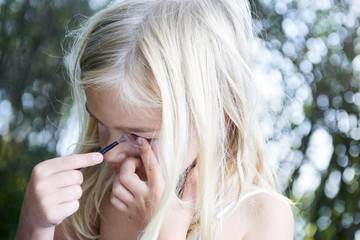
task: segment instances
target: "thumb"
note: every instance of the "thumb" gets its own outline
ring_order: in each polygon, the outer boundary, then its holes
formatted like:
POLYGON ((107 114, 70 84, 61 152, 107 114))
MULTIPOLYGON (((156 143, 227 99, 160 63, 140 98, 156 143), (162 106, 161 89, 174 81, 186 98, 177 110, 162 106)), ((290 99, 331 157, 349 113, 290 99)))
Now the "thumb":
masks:
POLYGON ((137 169, 141 167, 142 165, 142 163, 140 159, 132 157, 128 157, 130 158, 126 158, 121 165, 120 170, 120 175, 125 175, 135 173, 137 169))
POLYGON ((198 169, 196 165, 189 173, 186 178, 184 187, 183 192, 181 198, 184 201, 191 201, 195 199, 196 197, 197 190, 198 186, 198 169))

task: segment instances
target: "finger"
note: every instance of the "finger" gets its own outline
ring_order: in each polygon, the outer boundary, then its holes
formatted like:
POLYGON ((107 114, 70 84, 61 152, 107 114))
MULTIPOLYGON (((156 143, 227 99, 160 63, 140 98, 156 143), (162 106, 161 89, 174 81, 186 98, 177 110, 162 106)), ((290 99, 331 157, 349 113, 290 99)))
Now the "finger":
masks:
POLYGON ((55 200, 58 204, 62 204, 68 202, 79 200, 82 195, 82 188, 79 186, 81 185, 73 185, 73 186, 62 188, 57 190, 51 197, 55 203, 55 200))
POLYGON ((181 199, 185 201, 191 201, 195 199, 196 197, 197 190, 198 184, 198 169, 196 165, 189 173, 186 178, 184 187, 181 199))
POLYGON ((128 206, 126 205, 127 204, 123 202, 119 199, 113 194, 111 194, 110 201, 111 203, 117 210, 125 212, 126 210, 127 212, 128 206))
POLYGON ((77 154, 76 154, 64 157, 57 158, 45 161, 41 163, 41 170, 47 171, 48 174, 52 174, 58 172, 69 170, 72 170, 96 165, 102 162, 103 160, 103 155, 100 153, 95 152, 97 153, 77 154))
POLYGON ((81 171, 77 170, 68 170, 70 171, 65 171, 57 173, 54 174, 49 176, 46 181, 48 186, 50 186, 54 189, 57 189, 66 187, 74 185, 81 185, 83 182, 83 175, 81 171))
POLYGON ((46 213, 45 218, 47 223, 51 226, 53 226, 61 224, 62 221, 69 216, 77 211, 79 207, 79 201, 71 201, 73 202, 69 202, 58 205, 47 210, 46 213))
POLYGON ((150 144, 145 140, 142 138, 138 137, 137 140, 138 146, 139 144, 139 149, 142 162, 143 162, 146 174, 150 188, 152 187, 156 187, 162 180, 162 174, 160 166, 156 157, 154 153, 151 148, 150 144))
POLYGON ((112 194, 114 195, 119 199, 126 203, 132 202, 134 198, 134 197, 132 194, 125 186, 120 183, 119 177, 115 177, 112 188, 112 194))
POLYGON ((127 157, 122 163, 120 167, 119 175, 126 175, 135 173, 138 168, 142 167, 142 163, 140 159, 139 158, 131 157, 127 157))
POLYGON ((121 165, 119 175, 118 177, 119 181, 124 187, 130 191, 135 198, 140 195, 146 192, 147 187, 145 183, 139 177, 137 173, 137 169, 142 168, 143 164, 140 159, 136 158, 128 158, 124 160, 124 161, 121 165))
POLYGON ((78 200, 74 201, 73 201, 60 204, 58 208, 57 207, 58 216, 63 220, 74 213, 79 209, 79 205, 80 205, 78 200))

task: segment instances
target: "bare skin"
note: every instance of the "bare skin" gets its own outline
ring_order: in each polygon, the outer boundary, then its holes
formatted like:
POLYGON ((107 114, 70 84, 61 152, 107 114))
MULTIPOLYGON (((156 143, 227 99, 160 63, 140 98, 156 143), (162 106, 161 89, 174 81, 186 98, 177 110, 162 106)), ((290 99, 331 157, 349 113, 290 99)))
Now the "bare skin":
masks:
POLYGON ((74 155, 48 160, 41 163, 34 167, 26 192, 20 218, 17 236, 16 239, 32 239, 36 240, 49 239, 53 239, 55 226, 61 223, 66 218, 78 210, 79 206, 79 200, 82 194, 81 184, 83 181, 82 173, 77 169, 92 166, 103 162, 103 156, 99 153, 90 153, 88 154, 74 155))
MULTIPOLYGON (((161 124, 159 112, 137 107, 127 108, 118 104, 110 90, 103 90, 86 89, 89 111, 98 121, 100 142, 102 147, 114 141, 125 132, 138 136, 135 142, 126 142, 122 143, 104 155, 104 159, 109 162, 115 175, 111 192, 103 202, 101 208, 102 215, 98 222, 100 239, 136 239, 139 233, 149 221, 152 212, 157 209, 164 187, 164 181, 158 160, 157 151, 157 135, 161 124), (152 139, 149 143, 146 139, 152 139)), ((76 169, 99 164, 103 159, 100 153, 90 153, 48 160, 35 167, 27 189, 18 232, 17 239, 66 239, 60 227, 55 227, 78 209, 78 200, 81 196, 82 173, 76 169), (94 159, 99 156, 98 162, 94 159)), ((223 218, 223 239, 244 239, 248 240, 267 239, 288 240, 293 238, 294 222, 291 210, 287 204, 268 193, 260 193, 244 201, 240 207, 231 215, 223 218)), ((192 218, 192 210, 179 205, 175 199, 171 203, 160 231, 159 240, 167 240, 186 239, 186 234, 192 218)), ((197 183, 197 167, 189 173, 181 199, 188 201, 194 200, 197 183)), ((184 160, 184 170, 196 157, 198 150, 194 147, 189 149, 184 160)))
MULTIPOLYGON (((162 195, 165 183, 157 156, 157 137, 161 122, 160 111, 153 109, 151 110, 135 106, 129 107, 114 101, 116 94, 113 95, 111 90, 86 88, 88 110, 90 111, 92 116, 98 120, 98 125, 101 145, 104 146, 115 140, 122 134, 134 135, 138 136, 135 144, 132 142, 125 142, 115 149, 105 154, 105 160, 111 163, 112 169, 116 175, 114 179, 112 190, 109 199, 110 204, 104 206, 106 213, 110 209, 109 214, 118 213, 117 220, 122 222, 124 228, 120 231, 126 231, 120 236, 126 236, 130 239, 135 239, 148 223, 151 217, 151 213, 156 211, 157 207, 162 195), (144 139, 151 139, 150 142, 144 139)), ((171 211, 165 217, 164 224, 161 229, 159 239, 176 239, 176 235, 179 239, 185 239, 187 231, 192 219, 192 209, 181 206, 174 198, 170 207, 171 211)), ((183 192, 182 199, 188 201, 193 199, 197 176, 196 168, 190 172, 183 192)), ((190 165, 196 157, 197 153, 196 149, 192 146, 186 155, 184 162, 184 169, 190 165)), ((101 226, 106 226, 101 221, 107 219, 100 219, 100 228, 101 235, 107 239, 111 239, 111 229, 103 230, 101 226)), ((112 219, 117 216, 111 216, 112 219)))
MULTIPOLYGON (((260 193, 245 200, 240 206, 232 215, 228 216, 223 219, 223 230, 221 239, 232 240, 262 240, 266 239, 283 240, 289 240, 294 238, 294 221, 291 209, 287 204, 268 193, 260 193)), ((137 239, 136 231, 134 232, 130 231, 131 225, 125 216, 114 207, 110 202, 106 201, 102 207, 103 215, 100 221, 100 229, 101 239, 106 240, 120 239, 123 240, 132 240, 137 239)), ((173 236, 165 239, 178 239, 173 236)))

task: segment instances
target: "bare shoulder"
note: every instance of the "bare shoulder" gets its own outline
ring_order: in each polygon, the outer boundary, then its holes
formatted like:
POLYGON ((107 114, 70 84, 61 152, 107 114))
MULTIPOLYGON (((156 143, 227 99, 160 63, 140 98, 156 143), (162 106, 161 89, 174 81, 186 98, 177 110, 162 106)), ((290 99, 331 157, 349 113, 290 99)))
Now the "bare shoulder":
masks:
POLYGON ((294 218, 289 202, 282 196, 276 193, 266 192, 262 192, 264 193, 255 194, 244 203, 249 205, 248 212, 249 216, 252 220, 250 224, 244 237, 247 240, 268 239, 287 240, 294 239, 294 218))
POLYGON ((224 219, 223 230, 224 239, 229 239, 260 240, 266 239, 289 240, 294 238, 294 217, 289 202, 279 194, 266 191, 259 192, 253 191, 257 193, 253 195, 251 190, 245 196, 239 207, 231 215, 224 219))

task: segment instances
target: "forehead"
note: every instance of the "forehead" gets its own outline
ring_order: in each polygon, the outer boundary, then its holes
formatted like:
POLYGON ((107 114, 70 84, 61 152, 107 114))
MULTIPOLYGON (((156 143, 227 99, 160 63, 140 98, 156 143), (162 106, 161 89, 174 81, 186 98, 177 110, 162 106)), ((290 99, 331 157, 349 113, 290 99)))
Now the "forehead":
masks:
POLYGON ((150 121, 159 125, 161 120, 161 109, 157 108, 152 108, 144 106, 139 105, 126 100, 126 98, 121 97, 117 91, 113 88, 105 88, 94 86, 90 87, 86 87, 85 90, 87 100, 87 104, 90 111, 96 118, 100 119, 105 118, 109 121, 118 121, 125 120, 129 123, 133 122, 134 124, 143 122, 144 121, 150 121))

